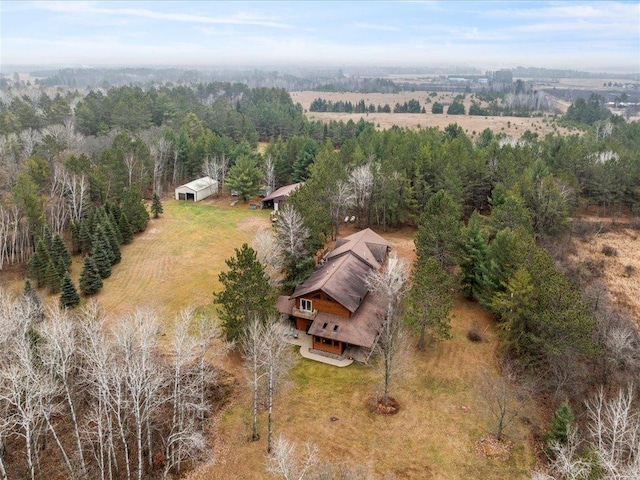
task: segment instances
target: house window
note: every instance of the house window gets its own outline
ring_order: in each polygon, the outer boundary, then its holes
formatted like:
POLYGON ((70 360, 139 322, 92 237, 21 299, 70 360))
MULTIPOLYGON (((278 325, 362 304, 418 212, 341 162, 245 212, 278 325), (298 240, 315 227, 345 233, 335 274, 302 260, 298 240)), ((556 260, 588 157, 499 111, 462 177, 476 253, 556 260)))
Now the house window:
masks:
POLYGON ((307 299, 301 299, 300 306, 300 310, 305 311, 312 312, 313 310, 312 305, 312 301, 307 299))

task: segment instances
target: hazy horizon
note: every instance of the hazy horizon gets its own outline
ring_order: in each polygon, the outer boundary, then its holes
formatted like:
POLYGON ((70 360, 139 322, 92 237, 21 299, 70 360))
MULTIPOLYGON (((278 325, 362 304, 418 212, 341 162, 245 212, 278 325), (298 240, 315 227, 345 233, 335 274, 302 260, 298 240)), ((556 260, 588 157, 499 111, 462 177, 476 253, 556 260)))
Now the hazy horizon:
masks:
POLYGON ((640 3, 635 1, 583 2, 450 2, 442 1, 410 2, 119 2, 28 2, 4 1, 0 4, 1 28, 0 65, 3 71, 9 66, 37 65, 50 68, 81 67, 228 68, 262 68, 276 66, 283 68, 398 67, 466 67, 492 70, 517 66, 619 73, 640 73, 640 3))

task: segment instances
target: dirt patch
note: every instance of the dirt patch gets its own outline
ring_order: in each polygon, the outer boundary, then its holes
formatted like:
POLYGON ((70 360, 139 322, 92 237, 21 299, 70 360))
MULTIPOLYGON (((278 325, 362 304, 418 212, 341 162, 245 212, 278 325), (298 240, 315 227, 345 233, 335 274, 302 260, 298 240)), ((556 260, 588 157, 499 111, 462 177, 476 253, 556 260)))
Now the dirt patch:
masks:
POLYGON ((487 458, 505 460, 510 457, 513 447, 513 443, 508 440, 498 440, 496 436, 492 434, 485 434, 480 438, 476 444, 476 452, 481 455, 487 458))
POLYGON ((240 231, 255 234, 260 230, 264 228, 269 228, 271 224, 268 218, 260 217, 249 217, 243 219, 238 222, 237 226, 240 231))
POLYGON ((398 413, 400 409, 400 405, 398 401, 393 397, 389 397, 386 403, 383 398, 372 399, 371 406, 373 412, 378 414, 387 416, 394 415, 398 413))

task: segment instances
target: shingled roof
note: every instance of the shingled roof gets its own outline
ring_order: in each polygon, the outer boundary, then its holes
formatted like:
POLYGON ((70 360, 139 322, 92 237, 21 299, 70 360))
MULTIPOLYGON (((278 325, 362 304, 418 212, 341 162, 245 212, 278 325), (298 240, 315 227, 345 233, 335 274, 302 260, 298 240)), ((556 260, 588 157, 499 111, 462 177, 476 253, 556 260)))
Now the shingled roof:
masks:
POLYGON ((391 245, 369 228, 338 240, 334 249, 327 257, 327 262, 317 268, 309 278, 302 284, 297 286, 291 298, 297 298, 321 290, 352 313, 356 312, 367 295, 367 276, 373 271, 379 269, 384 262, 391 245))
POLYGON ((288 196, 303 184, 303 182, 299 182, 301 183, 297 183, 283 186, 277 189, 273 192, 262 199, 263 202, 276 199, 281 197, 283 198, 288 196))
POLYGON ((372 230, 367 228, 349 236, 337 240, 335 247, 329 254, 326 259, 331 259, 349 253, 353 254, 372 268, 379 269, 384 262, 388 252, 391 248, 391 244, 372 230))

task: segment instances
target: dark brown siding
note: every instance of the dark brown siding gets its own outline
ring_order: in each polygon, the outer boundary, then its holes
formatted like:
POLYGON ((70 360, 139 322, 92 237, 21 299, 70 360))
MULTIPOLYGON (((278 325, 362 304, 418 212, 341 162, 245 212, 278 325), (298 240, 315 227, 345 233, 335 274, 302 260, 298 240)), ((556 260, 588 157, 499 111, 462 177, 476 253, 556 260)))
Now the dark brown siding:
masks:
POLYGON ((300 330, 305 331, 310 327, 313 322, 310 320, 296 317, 296 329, 300 330))
POLYGON ((344 344, 341 342, 336 340, 334 341, 315 336, 313 338, 313 349, 319 350, 338 355, 342 355, 344 348, 344 344))
MULTIPOLYGON (((319 298, 321 295, 327 297, 319 291, 310 295, 305 295, 304 298, 312 300, 312 307, 319 312, 327 313, 347 318, 351 318, 351 312, 340 304, 328 298, 326 299, 319 298)), ((296 298, 296 308, 300 308, 300 302, 301 298, 296 298)))

